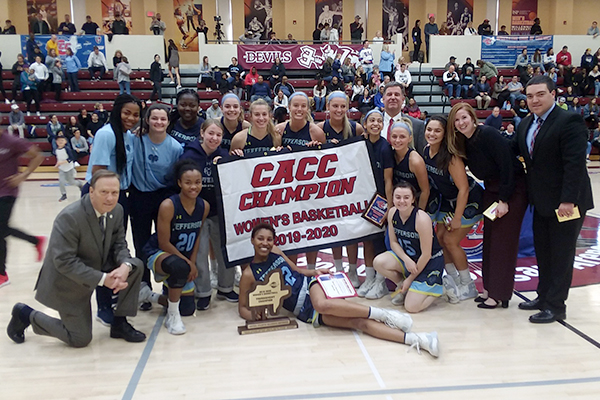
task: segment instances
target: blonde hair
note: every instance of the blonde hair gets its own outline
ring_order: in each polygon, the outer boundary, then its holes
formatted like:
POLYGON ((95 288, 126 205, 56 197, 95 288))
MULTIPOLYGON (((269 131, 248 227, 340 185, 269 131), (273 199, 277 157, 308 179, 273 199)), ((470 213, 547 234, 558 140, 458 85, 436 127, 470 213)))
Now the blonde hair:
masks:
POLYGON ((240 99, 236 96, 229 96, 223 100, 222 105, 223 106, 225 102, 226 101, 230 99, 237 100, 237 102, 239 105, 239 109, 240 111, 238 116, 237 119, 239 123, 243 123, 244 119, 245 121, 244 111, 240 99))
POLYGON ((347 139, 352 136, 352 130, 350 122, 347 116, 349 105, 349 100, 348 96, 344 93, 340 91, 341 92, 332 92, 337 94, 334 96, 328 96, 327 101, 327 109, 329 109, 329 105, 331 101, 337 98, 341 98, 340 94, 343 94, 345 98, 347 110, 343 117, 343 129, 342 133, 343 135, 343 139, 347 139))
MULTIPOLYGON (((255 108, 259 106, 266 106, 270 116, 272 112, 270 105, 262 98, 256 100, 252 102, 249 108, 250 113, 251 117, 255 108)), ((267 132, 272 138, 274 142, 276 138, 276 134, 275 127, 273 123, 271 118, 269 118, 267 125, 267 132)))
POLYGON ((403 117, 399 120, 392 124, 392 127, 390 133, 394 131, 394 126, 396 123, 400 123, 404 124, 409 128, 408 131, 409 135, 411 138, 411 140, 409 144, 409 147, 414 149, 414 142, 413 127, 412 122, 409 118, 405 117, 403 117))
POLYGON ((304 93, 302 92, 296 92, 290 96, 289 103, 289 108, 291 109, 291 102, 297 98, 301 98, 307 101, 307 109, 305 117, 306 121, 310 123, 314 122, 310 111, 311 103, 310 105, 310 100, 307 95, 303 94, 295 94, 298 93, 304 93))

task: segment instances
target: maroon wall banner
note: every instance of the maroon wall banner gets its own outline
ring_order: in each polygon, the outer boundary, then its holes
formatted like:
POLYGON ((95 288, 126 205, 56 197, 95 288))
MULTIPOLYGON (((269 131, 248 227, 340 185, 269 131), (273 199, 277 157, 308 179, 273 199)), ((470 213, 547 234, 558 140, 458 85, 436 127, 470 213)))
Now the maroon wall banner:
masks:
POLYGON ((406 48, 408 43, 409 19, 408 17, 409 13, 409 0, 384 0, 382 5, 383 9, 382 18, 382 34, 385 39, 390 40, 394 38, 397 33, 402 33, 402 40, 403 48, 406 48))
POLYGON ((245 26, 246 30, 251 30, 255 33, 260 33, 262 41, 268 39, 268 34, 272 29, 272 9, 271 0, 244 0, 244 4, 245 26))
POLYGON ((243 68, 248 69, 255 67, 259 70, 269 70, 278 56, 287 69, 320 69, 327 58, 331 57, 335 59, 335 54, 342 53, 341 63, 349 56, 353 65, 358 59, 358 54, 363 45, 334 45, 325 44, 321 45, 237 45, 238 61, 243 68))
POLYGON ((533 21, 537 16, 538 0, 513 0, 512 5, 511 31, 511 35, 529 35, 532 24, 533 26, 533 21))
POLYGON ((448 4, 446 20, 447 26, 451 33, 451 35, 463 35, 468 23, 473 20, 473 0, 448 0, 448 4))
POLYGON ((343 0, 315 0, 315 28, 319 23, 323 24, 328 23, 331 28, 334 24, 338 24, 339 40, 342 40, 342 33, 343 31, 342 26, 343 20, 342 22, 343 0))

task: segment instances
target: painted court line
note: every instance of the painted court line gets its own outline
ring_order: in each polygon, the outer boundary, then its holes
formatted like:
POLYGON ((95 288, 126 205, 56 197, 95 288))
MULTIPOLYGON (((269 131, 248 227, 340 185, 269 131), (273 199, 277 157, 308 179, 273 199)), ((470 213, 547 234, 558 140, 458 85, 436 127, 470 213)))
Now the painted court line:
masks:
MULTIPOLYGON (((378 371, 373 362, 365 346, 357 332, 353 329, 353 334, 363 355, 365 358, 371 370, 381 389, 385 389, 386 386, 378 371)), ((387 400, 392 400, 388 395, 387 400)))
POLYGON ((497 383, 449 386, 431 387, 401 388, 399 389, 387 389, 367 391, 342 392, 307 394, 262 397, 238 398, 235 400, 295 400, 356 397, 364 396, 369 397, 379 395, 407 394, 414 393, 443 392, 466 391, 528 387, 539 387, 578 384, 591 383, 596 383, 600 382, 600 376, 595 377, 567 379, 535 381, 497 383))
POLYGON ((122 400, 130 400, 132 399, 140 379, 146 365, 155 343, 165 317, 166 311, 159 315, 141 356, 135 369, 131 377, 128 385, 122 398, 122 400))

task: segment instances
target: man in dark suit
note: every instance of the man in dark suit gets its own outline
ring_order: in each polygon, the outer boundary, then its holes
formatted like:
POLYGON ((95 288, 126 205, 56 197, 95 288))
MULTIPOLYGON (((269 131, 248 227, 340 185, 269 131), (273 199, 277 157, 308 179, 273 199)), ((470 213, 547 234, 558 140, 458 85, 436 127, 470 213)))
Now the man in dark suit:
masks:
POLYGON ((389 135, 392 125, 396 122, 400 121, 403 116, 410 119, 412 123, 414 147, 422 156, 424 147, 427 144, 424 135, 424 122, 408 115, 402 113, 401 110, 405 102, 405 88, 398 82, 391 82, 385 85, 382 99, 384 106, 384 112, 383 129, 381 133, 382 137, 389 141, 389 135))
POLYGON ((119 296, 110 333, 111 338, 122 338, 130 342, 140 342, 145 340, 146 336, 132 327, 125 318, 136 315, 143 264, 139 259, 131 257, 125 239, 122 207, 117 203, 120 189, 118 175, 108 170, 100 170, 94 174, 91 180, 89 193, 60 212, 54 223, 45 259, 36 284, 36 299, 41 303, 59 312, 60 319, 53 318, 22 303, 17 303, 13 308, 7 331, 10 338, 17 343, 24 342, 24 330, 31 324, 36 334, 56 337, 72 347, 86 347, 92 339, 92 318, 90 300, 96 286, 106 286, 119 296))
POLYGON ((533 323, 548 323, 566 318, 566 301, 572 278, 573 265, 577 238, 583 223, 586 211, 594 207, 590 182, 586 166, 586 151, 588 132, 581 116, 575 113, 565 111, 555 105, 555 83, 546 76, 536 76, 529 81, 526 88, 527 101, 531 114, 523 119, 513 141, 514 150, 523 157, 526 163, 529 201, 534 207, 533 227, 534 241, 539 273, 539 280, 536 299, 518 304, 521 310, 541 310, 528 319, 533 323), (574 217, 577 213, 577 207, 581 216, 564 222, 559 222, 558 217, 574 217))

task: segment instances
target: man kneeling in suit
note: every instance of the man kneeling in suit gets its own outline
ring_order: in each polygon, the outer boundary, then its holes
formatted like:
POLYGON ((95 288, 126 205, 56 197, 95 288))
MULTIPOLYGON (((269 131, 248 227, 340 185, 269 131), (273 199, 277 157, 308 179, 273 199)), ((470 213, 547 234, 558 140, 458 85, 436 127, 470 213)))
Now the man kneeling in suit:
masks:
POLYGON ((92 339, 92 319, 90 299, 96 286, 106 286, 119 296, 110 333, 111 338, 122 338, 129 342, 143 342, 147 336, 136 330, 127 322, 126 317, 136 315, 143 263, 130 255, 125 238, 122 207, 117 203, 119 195, 119 178, 116 173, 106 170, 99 170, 91 178, 89 194, 64 209, 55 219, 46 255, 36 285, 36 300, 59 312, 60 319, 53 318, 22 303, 15 304, 7 330, 8 336, 17 343, 24 343, 24 330, 31 324, 36 334, 56 337, 72 347, 86 347, 92 339))

